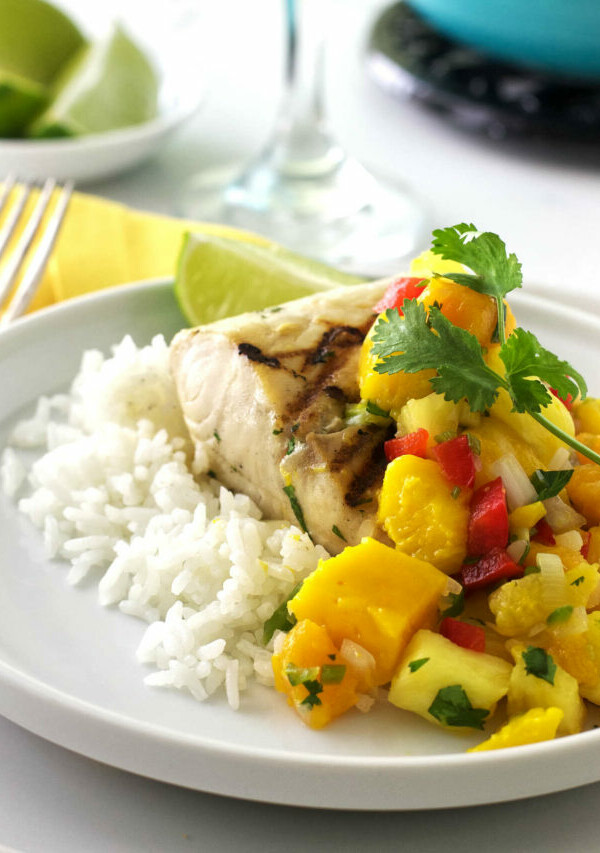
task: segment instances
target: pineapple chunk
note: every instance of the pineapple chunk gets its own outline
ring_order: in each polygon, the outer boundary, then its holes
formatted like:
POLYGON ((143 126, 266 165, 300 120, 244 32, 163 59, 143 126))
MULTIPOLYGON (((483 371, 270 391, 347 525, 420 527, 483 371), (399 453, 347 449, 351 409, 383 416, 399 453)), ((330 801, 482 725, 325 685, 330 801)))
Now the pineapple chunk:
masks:
POLYGON ((298 620, 309 619, 326 628, 333 642, 340 646, 345 637, 364 647, 376 659, 375 683, 379 685, 388 683, 395 669, 400 655, 413 633, 422 626, 432 624, 437 614, 438 602, 447 585, 447 577, 429 564, 406 555, 370 538, 365 538, 359 545, 345 548, 338 556, 320 562, 318 567, 304 582, 298 593, 288 604, 288 609, 298 620))
POLYGON ((501 634, 508 637, 526 636, 533 630, 544 628, 548 617, 558 608, 566 606, 577 607, 585 607, 598 584, 598 569, 581 560, 580 554, 577 565, 565 573, 563 577, 545 576, 540 573, 526 575, 523 577, 503 584, 489 596, 489 606, 496 619, 496 630, 501 634))
POLYGON ((357 684, 357 675, 338 659, 339 651, 331 640, 325 628, 305 620, 297 623, 287 635, 279 653, 271 656, 276 690, 286 694, 289 704, 294 707, 303 721, 312 728, 319 729, 355 705, 358 699, 357 684))
POLYGON ((493 713, 497 702, 507 693, 512 667, 510 663, 497 657, 463 648, 442 636, 429 630, 423 629, 417 632, 407 647, 391 685, 389 699, 397 707, 414 712, 428 720, 449 729, 466 731, 470 728, 482 729, 484 720, 493 713))
POLYGON ((469 512, 470 490, 466 488, 453 498, 453 486, 443 474, 437 462, 405 454, 392 461, 386 468, 380 499, 378 519, 399 550, 432 564, 442 571, 452 573, 459 569, 466 555, 469 512))
MULTIPOLYGON (((408 400, 421 397, 431 393, 430 379, 435 375, 435 370, 425 370, 414 373, 405 373, 401 371, 394 374, 380 374, 375 371, 375 365, 378 358, 372 354, 372 339, 376 324, 375 322, 362 344, 359 360, 359 384, 361 399, 371 401, 385 411, 389 411, 396 421, 401 409, 408 400)), ((386 319, 383 313, 380 318, 386 319)))
POLYGON ((418 399, 411 399, 403 406, 398 419, 398 423, 401 433, 407 434, 423 428, 429 432, 429 446, 435 445, 435 436, 448 432, 456 433, 459 421, 459 406, 455 403, 445 400, 443 396, 432 393, 418 399))
POLYGON ((476 477, 475 487, 482 485, 497 477, 493 466, 497 459, 509 453, 514 455, 529 476, 537 469, 544 467, 540 459, 526 441, 512 428, 497 417, 492 416, 482 419, 479 425, 469 430, 479 441, 481 446, 480 455, 481 468, 476 477))
POLYGON ((470 748, 466 752, 478 752, 519 746, 549 740, 556 737, 558 727, 564 716, 562 709, 554 707, 548 708, 533 708, 526 712, 511 719, 507 724, 492 734, 490 738, 475 747, 470 748))
POLYGON ((585 714, 585 707, 579 693, 578 681, 556 663, 544 649, 515 642, 511 647, 515 665, 511 673, 508 694, 508 713, 511 717, 531 709, 556 707, 562 709, 564 716, 557 729, 559 735, 573 734, 581 731, 585 714))
MULTIPOLYGON (((557 449, 567 446, 564 443, 526 413, 519 413, 513 410, 513 404, 508 394, 504 389, 500 389, 499 396, 490 410, 491 415, 513 429, 531 448, 541 461, 543 468, 547 466, 557 449)), ((571 436, 575 436, 575 427, 572 416, 565 405, 556 397, 551 394, 551 402, 542 409, 541 413, 556 426, 571 436)), ((505 367, 499 355, 499 346, 493 345, 488 348, 488 352, 485 359, 491 369, 501 375, 505 374, 505 367)))

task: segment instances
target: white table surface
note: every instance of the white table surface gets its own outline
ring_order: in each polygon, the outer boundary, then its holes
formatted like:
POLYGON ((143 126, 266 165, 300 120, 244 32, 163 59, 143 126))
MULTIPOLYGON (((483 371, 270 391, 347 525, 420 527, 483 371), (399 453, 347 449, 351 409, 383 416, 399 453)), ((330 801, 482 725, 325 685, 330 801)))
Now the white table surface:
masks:
MULTIPOLYGON (((169 850, 244 851, 370 850, 441 851, 471 849, 490 851, 597 851, 600 784, 522 802, 431 813, 336 813, 242 802, 180 789, 100 765, 46 742, 0 717, 0 846, 25 851, 148 851, 169 850)), ((594 291, 600 265, 600 151, 583 153, 570 146, 506 144, 469 136, 413 104, 395 102, 365 78, 362 51, 370 23, 382 0, 338 0, 339 34, 332 45, 327 78, 329 114, 337 135, 350 151, 378 173, 408 180, 430 204, 432 227, 467 220, 500 233, 522 260, 526 277, 574 301, 582 291, 594 291)), ((176 213, 178 188, 195 171, 246 159, 260 147, 272 123, 280 89, 281 50, 276 45, 282 23, 278 0, 222 0, 217 4, 197 0, 200 19, 197 56, 190 56, 190 86, 198 78, 207 89, 201 111, 154 160, 115 180, 89 186, 87 190, 149 210, 176 213)))

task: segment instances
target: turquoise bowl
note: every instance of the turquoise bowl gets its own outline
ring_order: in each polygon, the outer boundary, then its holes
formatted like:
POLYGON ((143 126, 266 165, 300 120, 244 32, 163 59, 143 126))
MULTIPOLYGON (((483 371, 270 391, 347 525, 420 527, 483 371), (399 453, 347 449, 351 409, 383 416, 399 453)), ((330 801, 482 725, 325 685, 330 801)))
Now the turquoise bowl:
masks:
POLYGON ((600 81, 600 0, 407 0, 410 6, 442 33, 492 56, 515 63, 524 67, 535 68, 558 75, 590 81, 600 81))

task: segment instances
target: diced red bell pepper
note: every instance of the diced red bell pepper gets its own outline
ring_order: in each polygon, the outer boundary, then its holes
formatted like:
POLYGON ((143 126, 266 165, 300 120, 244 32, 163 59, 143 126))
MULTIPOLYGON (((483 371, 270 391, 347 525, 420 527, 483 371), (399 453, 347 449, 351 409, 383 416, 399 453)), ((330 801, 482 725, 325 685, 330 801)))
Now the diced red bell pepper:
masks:
POLYGON ((582 536, 584 541, 580 550, 582 556, 584 560, 588 560, 590 544, 590 536, 589 532, 585 531, 581 531, 582 536))
POLYGON ((479 652, 485 652, 485 632, 482 627, 474 625, 449 617, 445 617, 440 624, 440 633, 445 637, 454 643, 464 648, 479 652))
POLYGON ((508 511, 506 501, 506 494, 502 479, 498 477, 482 486, 475 491, 471 499, 467 546, 469 555, 476 556, 485 554, 493 548, 504 548, 508 542, 509 530, 508 511))
POLYGON ((403 436, 388 440, 384 444, 384 450, 388 463, 400 456, 408 454, 425 458, 426 456, 429 434, 427 430, 423 428, 419 429, 403 436))
POLYGON ((423 283, 425 279, 413 277, 400 277, 392 282, 387 288, 383 296, 380 300, 374 307, 375 312, 380 313, 388 309, 397 308, 400 314, 403 315, 402 306, 406 299, 415 299, 422 291, 426 285, 423 283))
POLYGON ((461 435, 443 442, 433 448, 433 453, 440 465, 443 472, 450 482, 461 487, 472 487, 475 480, 475 458, 466 435, 461 435))
POLYGON ((523 567, 514 561, 504 548, 495 547, 482 557, 475 563, 463 565, 460 575, 460 581, 466 590, 474 590, 485 587, 500 580, 506 580, 522 576, 524 572, 523 567))
POLYGON ((560 400, 566 407, 571 412, 573 405, 573 396, 569 393, 566 398, 561 397, 558 393, 556 389, 550 388, 551 393, 560 400))
POLYGON ((534 541, 546 546, 554 546, 556 543, 554 533, 548 522, 543 517, 535 524, 536 534, 532 537, 534 541))

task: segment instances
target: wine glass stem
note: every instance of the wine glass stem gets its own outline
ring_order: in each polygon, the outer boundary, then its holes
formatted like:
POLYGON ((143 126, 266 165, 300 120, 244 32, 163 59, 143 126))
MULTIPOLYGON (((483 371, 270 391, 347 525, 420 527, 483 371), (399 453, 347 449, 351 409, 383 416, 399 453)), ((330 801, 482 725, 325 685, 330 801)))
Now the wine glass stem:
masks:
POLYGON ((324 73, 325 45, 329 0, 284 0, 287 27, 285 91, 274 133, 265 152, 276 165, 278 171, 291 177, 321 177, 335 170, 344 159, 344 152, 331 136, 327 127, 324 108, 324 73))

